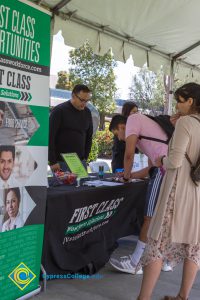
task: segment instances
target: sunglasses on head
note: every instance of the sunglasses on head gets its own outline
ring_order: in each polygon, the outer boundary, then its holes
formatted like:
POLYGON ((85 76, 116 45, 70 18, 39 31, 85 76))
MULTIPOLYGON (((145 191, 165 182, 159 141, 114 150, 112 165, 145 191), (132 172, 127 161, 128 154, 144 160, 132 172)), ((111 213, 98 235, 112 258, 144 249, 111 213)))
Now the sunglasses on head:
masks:
POLYGON ((175 99, 177 103, 184 103, 188 100, 182 101, 178 98, 179 99, 175 99))
POLYGON ((185 91, 185 89, 180 90, 179 88, 179 91, 176 95, 176 93, 174 94, 176 102, 179 103, 183 103, 187 102, 190 97, 187 91, 185 91), (180 98, 181 96, 184 100, 185 101, 181 101, 180 98))
POLYGON ((180 100, 179 96, 177 96, 176 98, 175 96, 175 101, 178 103, 184 103, 188 101, 190 99, 188 97, 186 98, 182 96, 181 96, 184 100, 185 101, 180 100))

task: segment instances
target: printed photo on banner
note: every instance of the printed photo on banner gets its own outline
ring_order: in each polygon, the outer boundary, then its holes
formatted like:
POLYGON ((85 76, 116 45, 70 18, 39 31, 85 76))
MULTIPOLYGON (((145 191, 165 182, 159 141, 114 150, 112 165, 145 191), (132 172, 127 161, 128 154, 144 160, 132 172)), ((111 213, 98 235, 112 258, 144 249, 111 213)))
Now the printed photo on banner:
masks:
POLYGON ((30 152, 28 150, 26 146, 2 145, 0 145, 0 189, 4 189, 14 187, 19 187, 24 186, 29 178, 33 173, 37 167, 37 164, 30 152))
POLYGON ((0 101, 0 145, 26 145, 37 130, 40 126, 29 106, 25 104, 17 104, 9 102, 0 101))
POLYGON ((11 230, 18 228, 23 227, 29 215, 36 205, 27 192, 25 188, 13 187, 15 188, 7 188, 9 189, 0 190, 0 232, 3 232, 11 230))

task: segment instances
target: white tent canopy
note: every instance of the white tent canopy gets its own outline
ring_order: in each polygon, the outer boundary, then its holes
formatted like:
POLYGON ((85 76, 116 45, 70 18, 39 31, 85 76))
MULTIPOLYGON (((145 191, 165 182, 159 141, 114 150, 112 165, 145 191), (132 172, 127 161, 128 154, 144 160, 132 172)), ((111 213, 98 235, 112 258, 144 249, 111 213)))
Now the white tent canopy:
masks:
POLYGON ((95 0, 31 0, 35 3, 50 10, 53 17, 53 35, 61 30, 66 44, 73 47, 79 47, 85 40, 89 40, 90 44, 97 54, 104 54, 111 46, 116 60, 124 61, 132 55, 135 65, 141 67, 146 63, 152 71, 157 71, 162 64, 166 74, 170 74, 170 69, 173 60, 174 71, 179 77, 184 78, 187 76, 191 79, 200 81, 200 0, 95 0))

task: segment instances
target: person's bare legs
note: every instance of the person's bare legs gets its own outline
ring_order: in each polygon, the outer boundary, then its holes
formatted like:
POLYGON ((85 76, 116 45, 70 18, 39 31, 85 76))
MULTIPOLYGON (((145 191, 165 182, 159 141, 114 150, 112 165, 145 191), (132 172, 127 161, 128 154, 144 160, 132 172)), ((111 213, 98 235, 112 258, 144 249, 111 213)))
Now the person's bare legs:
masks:
POLYGON ((140 292, 138 298, 138 300, 150 300, 151 298, 152 293, 160 274, 162 265, 162 259, 158 259, 155 261, 151 262, 151 263, 144 267, 144 272, 141 287, 140 292))
POLYGON ((189 295, 190 292, 192 287, 195 280, 198 269, 198 266, 192 261, 188 259, 185 259, 184 262, 182 276, 182 280, 180 289, 179 294, 184 300, 187 299, 188 299, 189 295))
POLYGON ((144 219, 143 224, 141 228, 139 238, 133 253, 130 255, 132 263, 133 263, 136 267, 139 262, 141 257, 143 254, 146 244, 147 238, 147 234, 149 227, 151 219, 151 217, 144 216, 144 219))
POLYGON ((140 233, 140 235, 133 253, 131 255, 119 258, 118 260, 112 257, 111 257, 109 261, 112 266, 113 267, 118 270, 122 272, 133 274, 142 274, 142 270, 141 268, 137 269, 137 266, 142 256, 145 249, 147 238, 147 234, 149 227, 151 219, 151 217, 149 217, 145 216, 143 224, 140 233))
POLYGON ((140 231, 139 240, 140 240, 145 243, 146 243, 147 239, 147 234, 150 224, 150 222, 152 218, 147 216, 144 216, 144 219, 143 224, 140 231))

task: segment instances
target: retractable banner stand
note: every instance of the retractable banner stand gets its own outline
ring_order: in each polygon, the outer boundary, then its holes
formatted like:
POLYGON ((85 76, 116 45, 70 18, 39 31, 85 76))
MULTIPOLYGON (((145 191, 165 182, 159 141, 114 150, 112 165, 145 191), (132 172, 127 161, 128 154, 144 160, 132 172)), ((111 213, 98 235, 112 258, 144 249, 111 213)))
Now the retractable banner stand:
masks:
POLYGON ((34 294, 39 288, 39 280, 43 239, 45 210, 46 203, 48 146, 49 86, 50 44, 50 15, 43 10, 39 9, 28 1, 12 0, 1 0, 0 5, 0 300, 6 300, 23 299, 24 295, 34 294))

